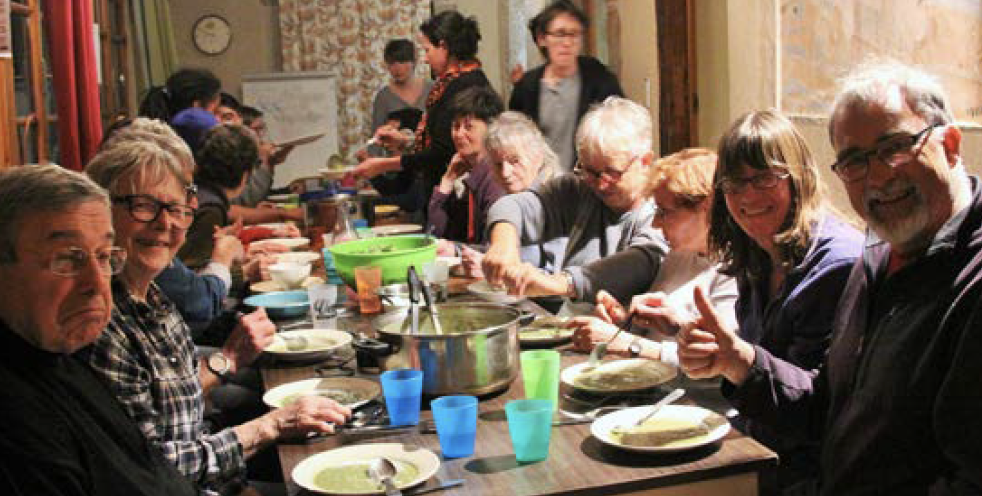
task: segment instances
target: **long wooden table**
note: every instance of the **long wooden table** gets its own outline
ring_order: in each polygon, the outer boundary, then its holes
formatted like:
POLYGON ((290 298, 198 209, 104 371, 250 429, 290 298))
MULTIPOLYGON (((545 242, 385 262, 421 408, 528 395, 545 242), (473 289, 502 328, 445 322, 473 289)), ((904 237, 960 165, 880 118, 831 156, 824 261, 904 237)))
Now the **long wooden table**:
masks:
MULTIPOLYGON (((514 458, 503 407, 507 401, 525 397, 520 375, 507 390, 480 401, 475 455, 465 458, 444 460, 436 476, 420 487, 424 488, 437 485, 437 479, 466 479, 465 485, 440 492, 449 495, 588 495, 597 494, 706 495, 750 496, 758 494, 758 479, 761 472, 775 466, 777 458, 774 453, 754 440, 733 429, 723 441, 710 446, 670 455, 645 455, 627 452, 606 446, 590 435, 589 424, 553 426, 549 458, 539 463, 519 465, 514 458)), ((424 447, 439 455, 440 449, 436 434, 423 434, 416 429, 324 437, 313 442, 278 445, 278 451, 289 494, 304 494, 292 481, 289 474, 299 462, 310 455, 348 444, 372 442, 395 442, 424 447)), ((281 367, 271 364, 262 368, 266 389, 288 382, 315 377, 316 364, 302 367, 281 367)), ((372 333, 367 319, 356 316, 341 320, 341 327, 356 332, 372 333)), ((563 368, 585 360, 586 355, 563 352, 563 368)), ((421 420, 432 419, 425 397, 421 420)), ((533 303, 525 302, 528 308, 540 311, 533 303)), ((378 379, 374 375, 357 374, 363 377, 378 379)), ((560 406, 565 410, 569 405, 563 400, 560 406)))

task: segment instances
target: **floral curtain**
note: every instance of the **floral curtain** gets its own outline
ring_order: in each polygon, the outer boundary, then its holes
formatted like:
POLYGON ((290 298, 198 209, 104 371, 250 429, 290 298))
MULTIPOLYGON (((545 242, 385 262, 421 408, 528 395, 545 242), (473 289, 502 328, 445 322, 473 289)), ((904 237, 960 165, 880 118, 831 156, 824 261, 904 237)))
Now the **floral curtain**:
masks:
MULTIPOLYGON (((389 78, 383 59, 383 49, 388 40, 395 38, 408 38, 418 45, 419 26, 429 17, 429 0, 280 0, 279 14, 284 71, 330 71, 337 75, 338 101, 338 140, 341 156, 351 157, 370 136, 371 108, 375 93, 389 78)), ((416 68, 422 74, 427 66, 421 62, 416 68)), ((418 59, 422 62, 422 50, 418 59)))

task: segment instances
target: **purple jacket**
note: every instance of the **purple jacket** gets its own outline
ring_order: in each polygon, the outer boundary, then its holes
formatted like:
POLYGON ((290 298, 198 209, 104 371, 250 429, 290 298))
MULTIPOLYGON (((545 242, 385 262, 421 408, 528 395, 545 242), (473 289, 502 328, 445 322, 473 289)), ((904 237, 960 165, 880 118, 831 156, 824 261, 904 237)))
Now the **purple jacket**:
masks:
POLYGON ((486 157, 474 166, 467 177, 463 180, 468 192, 473 192, 476 209, 474 216, 475 239, 467 240, 469 208, 469 198, 467 192, 458 199, 452 191, 449 195, 439 192, 438 186, 433 188, 428 209, 429 223, 433 228, 433 235, 450 240, 475 244, 484 244, 487 213, 493 203, 506 194, 504 189, 494 180, 489 159, 486 157))
POLYGON ((982 205, 977 178, 972 178, 973 199, 970 207, 955 215, 940 229, 925 254, 889 275, 886 270, 891 247, 870 234, 861 261, 854 264, 833 320, 833 337, 824 366, 818 371, 807 371, 759 349, 747 381, 731 393, 740 411, 777 429, 785 437, 822 439, 821 492, 826 495, 982 494, 982 205))
MULTIPOLYGON (((789 362, 806 370, 817 369, 823 361, 830 341, 831 327, 834 311, 852 266, 862 252, 863 236, 859 231, 832 215, 825 215, 819 224, 804 259, 788 273, 777 294, 769 297, 769 272, 752 281, 745 277, 738 278, 739 295, 735 309, 741 337, 757 347, 759 353, 767 354, 789 362)), ((779 453, 782 459, 777 482, 782 486, 802 480, 816 478, 819 451, 817 438, 803 439, 785 439, 765 425, 744 418, 737 421, 754 437, 779 453)), ((724 395, 732 390, 724 384, 724 395)))

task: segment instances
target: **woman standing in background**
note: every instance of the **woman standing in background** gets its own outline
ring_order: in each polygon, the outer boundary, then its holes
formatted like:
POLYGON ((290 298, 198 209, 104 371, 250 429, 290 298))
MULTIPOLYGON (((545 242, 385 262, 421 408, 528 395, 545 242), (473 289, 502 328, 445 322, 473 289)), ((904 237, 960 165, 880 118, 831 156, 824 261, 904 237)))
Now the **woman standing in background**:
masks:
MULTIPOLYGON (((429 194, 445 172, 455 150, 451 137, 451 124, 450 103, 455 95, 471 86, 491 86, 476 57, 480 35, 476 20, 472 17, 465 18, 456 11, 445 11, 432 17, 421 25, 421 41, 427 61, 436 77, 433 87, 426 99, 426 110, 415 136, 414 152, 395 157, 379 158, 370 158, 361 162, 352 174, 362 178, 371 178, 390 171, 408 170, 422 177, 424 190, 427 196, 425 204, 429 202, 429 194)), ((390 146, 404 142, 408 139, 396 130, 383 127, 375 135, 378 140, 390 146)))
POLYGON ((562 171, 571 172, 576 158, 574 138, 580 120, 592 104, 604 101, 609 96, 624 96, 616 76, 599 61, 592 57, 581 55, 584 36, 590 22, 585 14, 569 0, 557 0, 547 7, 528 23, 535 41, 546 60, 545 64, 526 73, 515 85, 509 103, 509 109, 523 112, 538 124, 550 145, 559 157, 562 171))

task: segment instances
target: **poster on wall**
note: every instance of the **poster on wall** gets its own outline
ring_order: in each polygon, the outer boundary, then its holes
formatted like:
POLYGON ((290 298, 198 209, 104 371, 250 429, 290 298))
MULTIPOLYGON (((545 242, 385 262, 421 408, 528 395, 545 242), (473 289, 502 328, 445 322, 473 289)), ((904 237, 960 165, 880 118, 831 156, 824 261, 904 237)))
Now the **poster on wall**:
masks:
POLYGON ((11 24, 10 4, 10 0, 0 0, 0 58, 12 58, 11 24))

